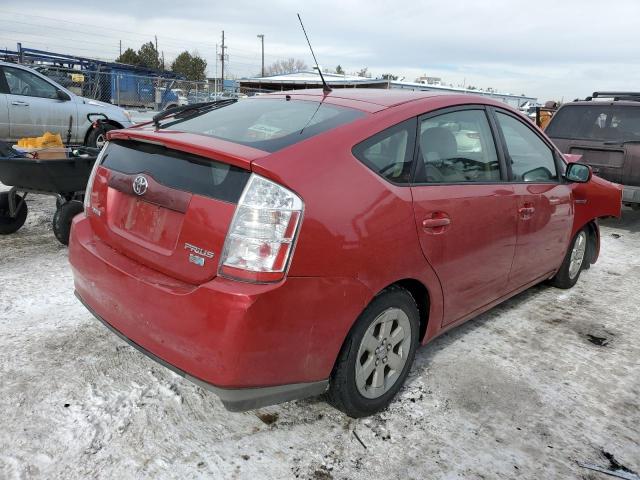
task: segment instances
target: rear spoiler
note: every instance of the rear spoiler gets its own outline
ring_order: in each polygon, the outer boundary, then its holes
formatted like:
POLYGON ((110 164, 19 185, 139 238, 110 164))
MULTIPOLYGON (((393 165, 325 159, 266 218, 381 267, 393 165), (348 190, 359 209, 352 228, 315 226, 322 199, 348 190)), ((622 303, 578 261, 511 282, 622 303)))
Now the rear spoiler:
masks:
POLYGON ((251 165, 254 160, 265 157, 268 153, 257 149, 213 137, 197 134, 166 130, 157 130, 134 128, 132 129, 113 130, 107 133, 108 140, 134 141, 162 146, 169 149, 181 151, 202 157, 236 166, 251 171, 251 165))

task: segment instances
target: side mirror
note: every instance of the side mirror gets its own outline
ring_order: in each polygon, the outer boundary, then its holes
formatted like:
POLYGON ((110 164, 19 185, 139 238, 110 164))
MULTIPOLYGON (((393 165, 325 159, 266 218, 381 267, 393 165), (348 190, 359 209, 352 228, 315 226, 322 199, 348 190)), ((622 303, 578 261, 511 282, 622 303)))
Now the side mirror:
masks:
POLYGON ((71 99, 71 97, 66 93, 61 90, 57 90, 57 96, 58 100, 65 101, 70 101, 71 99))
POLYGON ((584 164, 578 163, 570 163, 567 167, 565 174, 566 180, 577 183, 585 183, 591 180, 592 176, 592 170, 590 166, 584 164))

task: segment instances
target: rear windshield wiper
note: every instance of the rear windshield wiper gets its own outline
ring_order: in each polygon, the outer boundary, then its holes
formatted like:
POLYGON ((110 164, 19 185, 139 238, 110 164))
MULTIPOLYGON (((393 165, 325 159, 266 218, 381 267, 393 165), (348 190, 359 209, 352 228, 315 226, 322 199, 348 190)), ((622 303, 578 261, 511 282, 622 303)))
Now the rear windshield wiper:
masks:
POLYGON ((616 141, 610 141, 604 142, 604 145, 622 145, 629 144, 640 143, 640 139, 634 139, 636 140, 616 141))
POLYGON ((237 102, 237 99, 224 99, 215 101, 198 103, 170 108, 159 113, 153 116, 152 120, 157 129, 160 127, 160 121, 166 118, 171 117, 184 120, 188 118, 191 118, 215 109, 237 102))

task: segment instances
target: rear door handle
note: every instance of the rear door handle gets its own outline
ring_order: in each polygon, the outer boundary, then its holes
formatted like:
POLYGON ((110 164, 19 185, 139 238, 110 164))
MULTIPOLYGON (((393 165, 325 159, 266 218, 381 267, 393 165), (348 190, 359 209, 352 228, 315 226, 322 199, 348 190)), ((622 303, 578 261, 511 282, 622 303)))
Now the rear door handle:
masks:
POLYGON ((430 218, 424 219, 422 223, 423 227, 429 229, 449 226, 451 223, 451 219, 444 217, 446 218, 430 218))
POLYGON ((11 104, 15 106, 29 106, 29 103, 22 101, 12 101, 11 104))
POLYGON ((535 212, 535 208, 530 204, 525 203, 523 207, 519 208, 518 211, 519 215, 524 219, 529 219, 535 212))
POLYGON ((446 213, 442 212, 432 212, 427 217, 422 220, 422 227, 425 233, 432 234, 440 234, 444 232, 451 224, 451 219, 446 213))

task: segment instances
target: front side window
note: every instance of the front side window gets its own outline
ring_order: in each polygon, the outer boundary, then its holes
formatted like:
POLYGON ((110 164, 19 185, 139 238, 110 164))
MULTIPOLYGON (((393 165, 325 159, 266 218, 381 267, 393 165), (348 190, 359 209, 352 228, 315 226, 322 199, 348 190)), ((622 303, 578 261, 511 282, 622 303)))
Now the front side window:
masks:
POLYGON ((387 129, 360 143, 353 148, 353 154, 362 162, 372 170, 381 176, 394 183, 405 184, 409 183, 413 156, 413 144, 415 136, 415 119, 411 119, 387 129))
POLYGON ((422 121, 420 127, 420 153, 416 171, 416 183, 459 183, 474 182, 478 183, 497 182, 501 180, 500 168, 492 133, 484 110, 462 110, 428 118, 422 121))
POLYGON ((51 84, 34 74, 20 69, 8 67, 3 68, 9 90, 9 94, 53 99, 57 99, 57 89, 51 84))
POLYGON ((524 123, 509 115, 497 111, 496 116, 504 138, 507 151, 507 160, 511 167, 513 180, 517 182, 543 182, 556 181, 558 177, 557 170, 552 149, 524 123))

